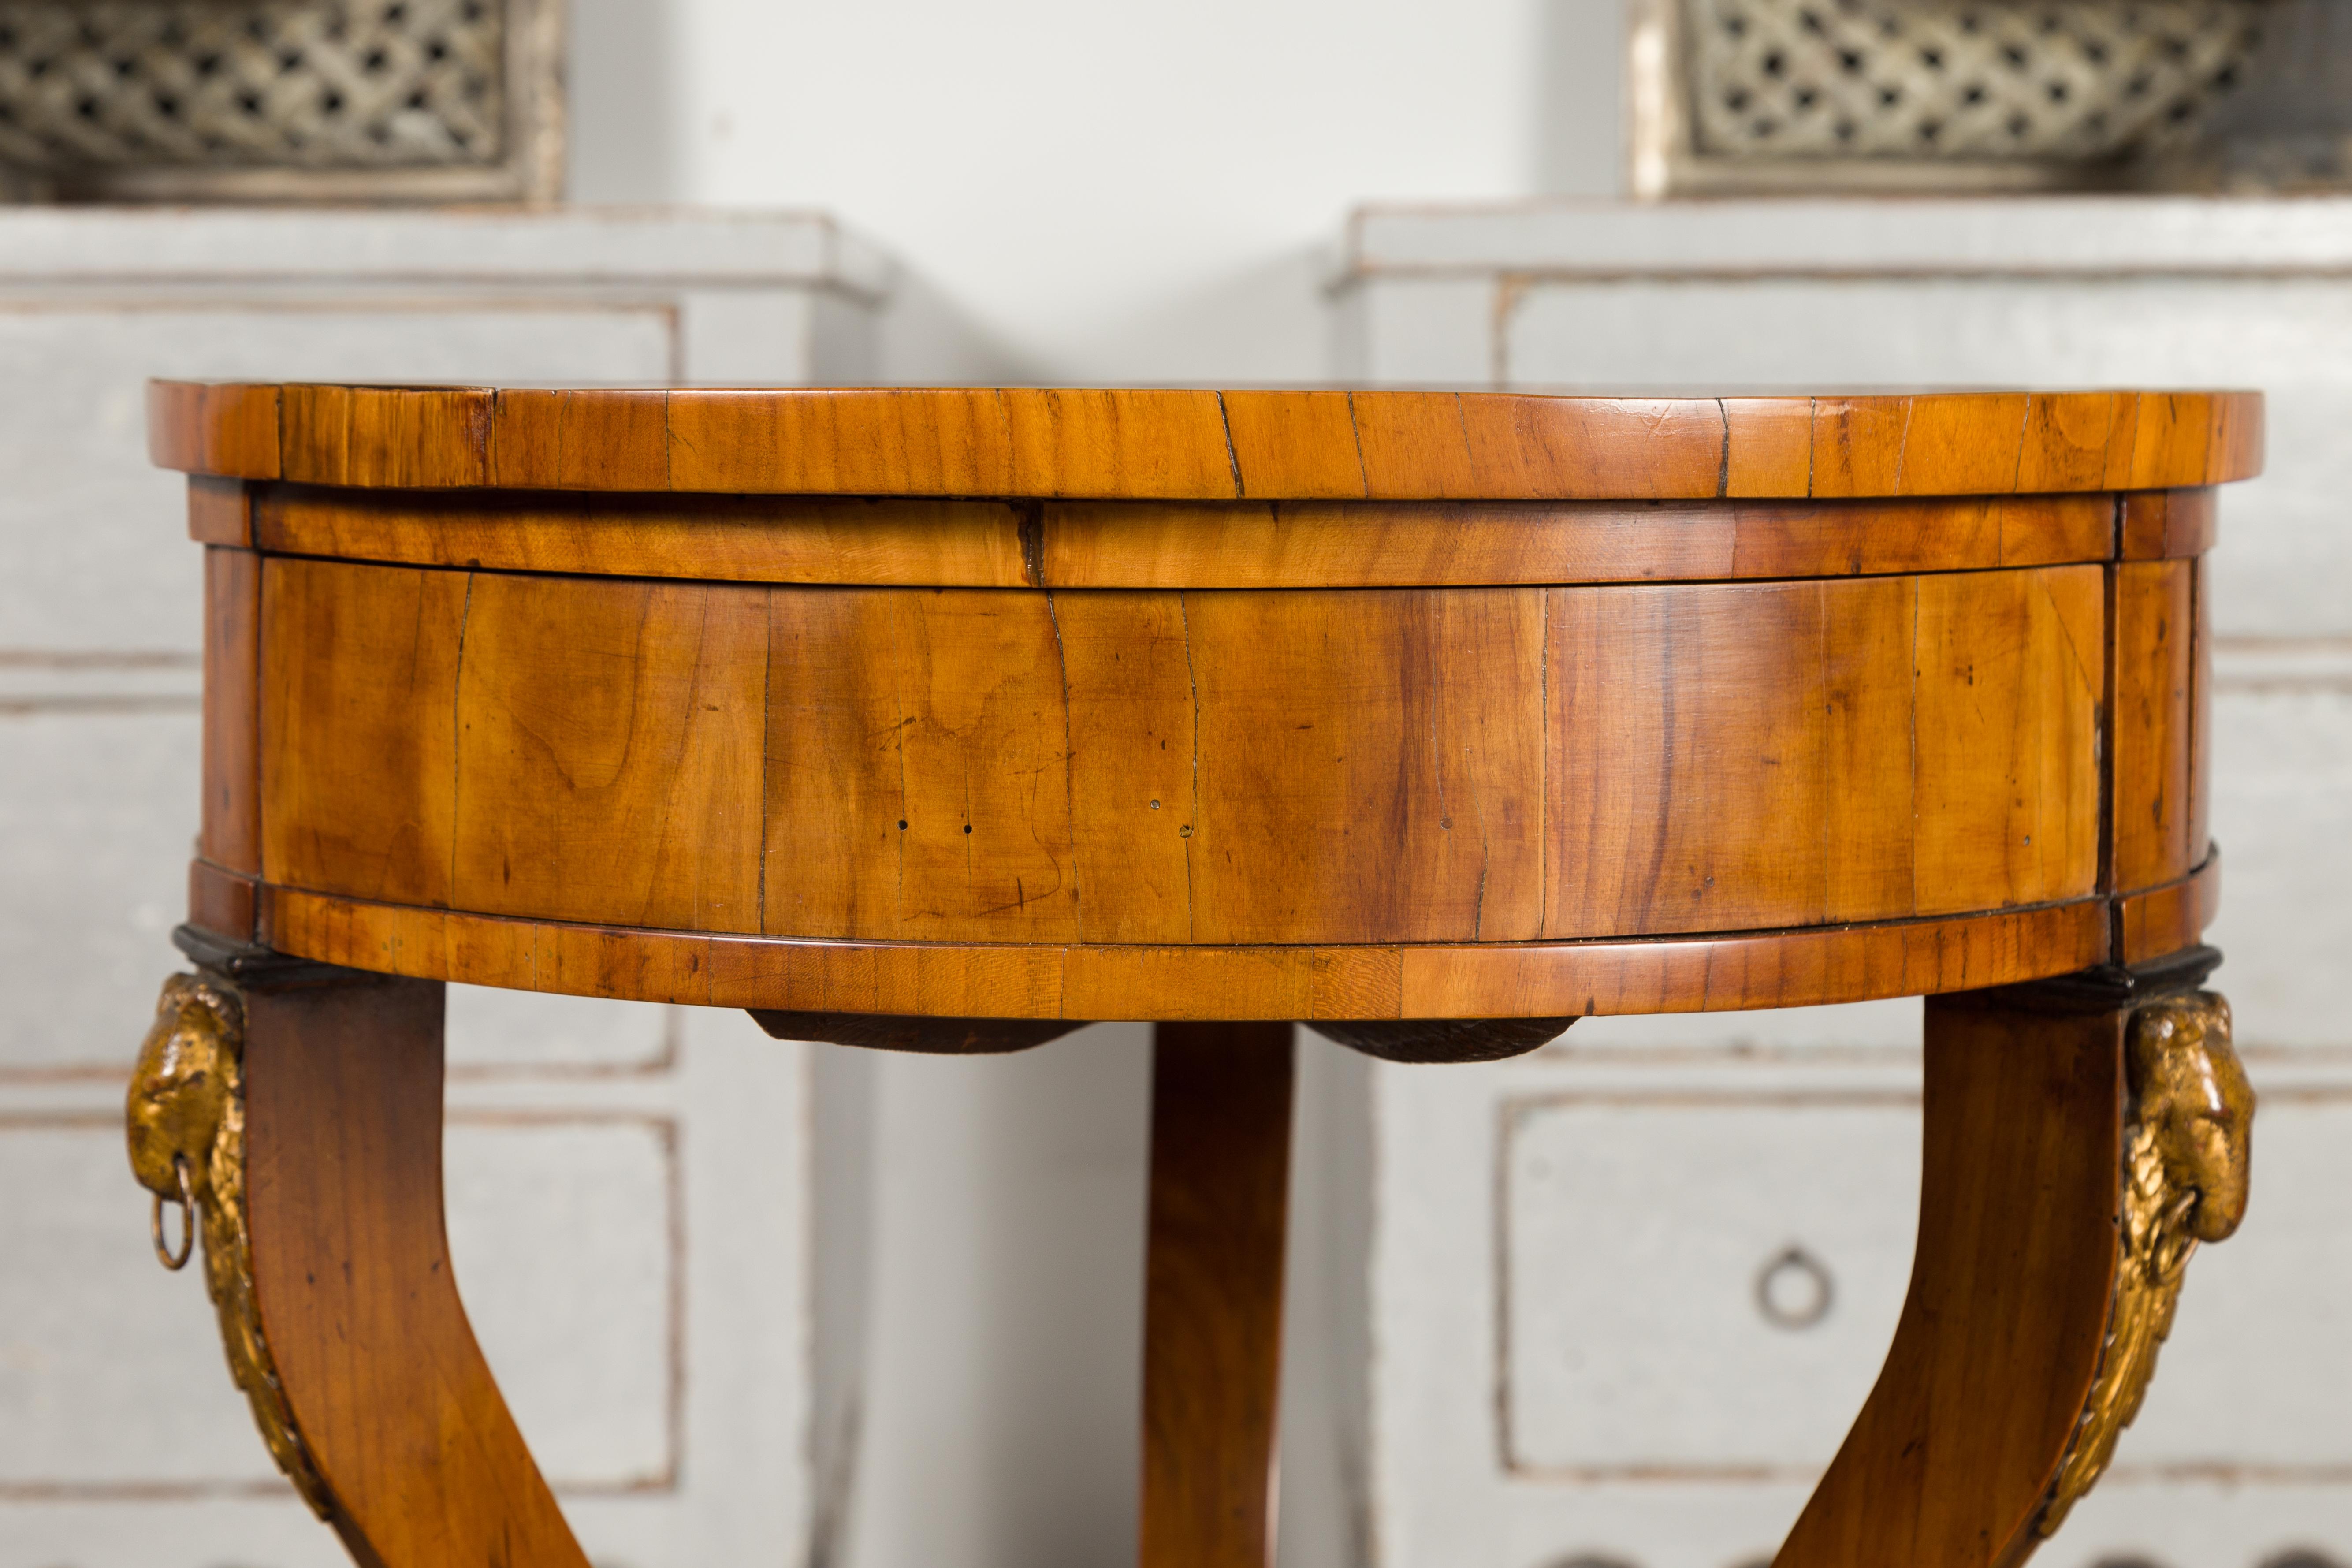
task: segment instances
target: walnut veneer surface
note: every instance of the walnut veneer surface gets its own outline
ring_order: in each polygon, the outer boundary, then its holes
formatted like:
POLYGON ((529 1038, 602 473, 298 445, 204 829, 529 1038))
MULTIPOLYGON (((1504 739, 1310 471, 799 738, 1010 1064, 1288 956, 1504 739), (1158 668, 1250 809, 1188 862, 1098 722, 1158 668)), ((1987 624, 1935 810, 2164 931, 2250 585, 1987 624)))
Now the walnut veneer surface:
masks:
POLYGON ((190 526, 210 552, 206 809, 194 896, 207 924, 300 955, 415 976, 782 1010, 1018 1017, 1457 1018, 1754 1006, 1982 987, 2190 942, 2214 897, 2204 828, 2199 555, 2212 538, 2212 486, 2257 468, 2262 406, 2254 395, 2111 393, 1626 399, 1479 393, 1193 391, 512 391, 158 384, 151 399, 156 458, 194 471, 190 526))
POLYGON ((1139 1553, 1143 1568, 1266 1568, 1271 1558, 1294 1020, 1399 1061, 1469 1061, 1530 1048, 1583 1014, 1788 1005, 1940 993, 1926 1007, 1926 1173, 1911 1295, 1877 1387, 1777 1560, 1781 1568, 2015 1568, 2097 1479, 2153 1368, 2189 1249, 2239 1222, 2252 1105, 2199 940, 2219 892, 2207 825, 2210 664, 2203 571, 2219 485, 2258 468, 2263 405, 2248 393, 1999 393, 1643 399, 1406 391, 532 391, 157 384, 150 400, 154 456, 191 473, 189 529, 207 547, 203 820, 184 943, 206 977, 169 987, 131 1105, 136 1171, 160 1201, 188 1195, 165 1155, 248 1173, 250 1261, 207 1262, 273 1447, 363 1565, 584 1563, 472 1342, 439 1239, 440 981, 750 1008, 772 1033, 903 1049, 1018 1049, 1093 1018, 1157 1019, 1139 1553), (174 1032, 193 1027, 243 1061, 242 1120, 194 1116, 174 1032))

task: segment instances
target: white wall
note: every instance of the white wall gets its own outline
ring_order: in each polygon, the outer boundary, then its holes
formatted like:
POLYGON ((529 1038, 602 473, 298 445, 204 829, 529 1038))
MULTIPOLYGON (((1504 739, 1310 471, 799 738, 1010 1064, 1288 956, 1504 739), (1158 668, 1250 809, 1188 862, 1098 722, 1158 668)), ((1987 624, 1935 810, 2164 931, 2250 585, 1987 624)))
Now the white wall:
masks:
POLYGON ((1618 187, 1618 0, 1195 0, 1180 6, 1066 0, 851 5, 809 0, 574 0, 572 195, 583 201, 823 206, 881 242, 1002 344, 1011 369, 1041 380, 1297 380, 1328 375, 1318 255, 1358 201, 1612 192, 1618 187))

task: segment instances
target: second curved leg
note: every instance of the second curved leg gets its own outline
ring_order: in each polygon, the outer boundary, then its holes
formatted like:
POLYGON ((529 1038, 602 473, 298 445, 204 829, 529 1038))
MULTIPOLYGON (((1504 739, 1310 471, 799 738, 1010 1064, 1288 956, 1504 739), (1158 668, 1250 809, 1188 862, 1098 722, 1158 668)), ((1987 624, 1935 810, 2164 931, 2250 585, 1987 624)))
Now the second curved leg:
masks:
POLYGON ((1779 1554, 1776 1568, 2012 1568, 2029 1556, 2105 1468, 2116 1435, 2137 1412, 2194 1244, 2228 1236, 2243 1212, 2251 1095, 2229 1046, 2227 1006, 2219 997, 2110 972, 2098 980, 1929 1000, 1927 1010, 1926 1119, 1920 1216, 1912 1282, 1885 1364, 1853 1427, 1779 1554))
POLYGON ((234 1373, 279 1465, 365 1568, 588 1568, 477 1346, 452 1277, 442 1212, 443 986, 282 963, 264 954, 253 975, 177 977, 169 984, 131 1093, 133 1169, 159 1195, 187 1194, 203 1219, 206 1272, 234 1373))

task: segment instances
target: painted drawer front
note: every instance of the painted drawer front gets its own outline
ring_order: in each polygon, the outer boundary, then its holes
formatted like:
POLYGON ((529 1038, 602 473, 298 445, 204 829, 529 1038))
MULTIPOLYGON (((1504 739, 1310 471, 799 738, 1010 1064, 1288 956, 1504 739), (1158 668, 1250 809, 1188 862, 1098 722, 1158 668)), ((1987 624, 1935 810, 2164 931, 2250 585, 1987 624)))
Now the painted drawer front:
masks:
POLYGON ((1504 1110, 1504 1376, 1508 1466, 1517 1475, 1604 1479, 1808 1479, 1828 1463, 1876 1374, 1906 1291, 1918 1182, 1920 1124, 1916 1098, 1897 1093, 1816 1091, 1782 1098, 1628 1093, 1517 1100, 1504 1110))

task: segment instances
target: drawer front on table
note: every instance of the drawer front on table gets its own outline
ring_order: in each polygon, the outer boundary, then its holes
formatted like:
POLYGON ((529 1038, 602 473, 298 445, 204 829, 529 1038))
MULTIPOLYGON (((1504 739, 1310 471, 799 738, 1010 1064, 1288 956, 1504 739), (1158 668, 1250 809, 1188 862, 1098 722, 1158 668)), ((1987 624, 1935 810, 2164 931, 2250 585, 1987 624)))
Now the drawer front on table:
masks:
POLYGON ((1814 582, 1548 588, 1071 593, 782 586, 462 572, 271 556, 260 577, 259 800, 262 879, 314 893, 509 918, 840 941, 1235 944, 1492 942, 1722 931, 1897 920, 2057 903, 2093 893, 2097 869, 2103 569, 2088 564, 1814 582))

